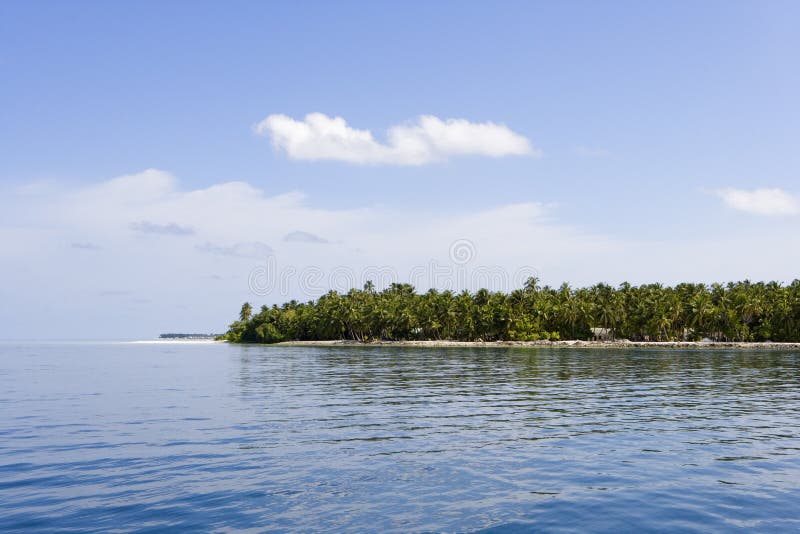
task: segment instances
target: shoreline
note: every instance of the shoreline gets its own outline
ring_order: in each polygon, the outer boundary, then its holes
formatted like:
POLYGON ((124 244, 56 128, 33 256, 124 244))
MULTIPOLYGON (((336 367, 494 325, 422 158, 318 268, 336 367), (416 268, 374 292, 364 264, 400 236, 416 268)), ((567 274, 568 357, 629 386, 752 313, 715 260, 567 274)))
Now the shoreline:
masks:
POLYGON ((592 341, 574 340, 552 341, 506 341, 476 342, 438 340, 424 341, 370 341, 338 340, 327 340, 323 341, 288 341, 272 344, 276 346, 314 347, 359 346, 363 347, 384 346, 410 347, 449 348, 511 347, 568 348, 612 349, 637 348, 700 349, 800 350, 800 342, 705 342, 683 341, 656 342, 610 341, 592 341))

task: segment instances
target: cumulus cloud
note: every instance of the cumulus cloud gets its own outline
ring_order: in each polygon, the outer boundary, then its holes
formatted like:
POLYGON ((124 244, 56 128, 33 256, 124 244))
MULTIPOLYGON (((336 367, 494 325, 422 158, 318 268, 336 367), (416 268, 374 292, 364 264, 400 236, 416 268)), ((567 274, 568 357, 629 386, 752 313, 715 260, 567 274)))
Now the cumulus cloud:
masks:
POLYGON ((283 241, 288 242, 304 243, 317 244, 326 244, 330 242, 328 240, 314 234, 308 232, 300 231, 294 231, 284 236, 283 241))
POLYGON ((321 113, 309 113, 302 121, 280 114, 270 115, 253 128, 256 133, 270 137, 275 148, 284 152, 292 159, 305 160, 336 160, 356 164, 417 165, 448 160, 453 157, 472 155, 476 156, 499 157, 519 155, 540 156, 541 152, 525 137, 500 124, 489 122, 475 123, 462 119, 442 119, 429 115, 420 116, 415 121, 393 126, 388 130, 385 143, 378 141, 369 130, 361 130, 350 127, 343 117, 331 117, 321 113))
POLYGON ((795 196, 777 188, 767 188, 748 190, 728 188, 719 190, 715 192, 723 201, 726 205, 736 210, 757 215, 772 216, 800 215, 800 200, 795 196))
POLYGON ((195 230, 189 227, 181 226, 175 223, 159 224, 148 221, 138 221, 130 224, 130 228, 136 232, 148 234, 170 235, 179 236, 190 236, 195 234, 195 230))

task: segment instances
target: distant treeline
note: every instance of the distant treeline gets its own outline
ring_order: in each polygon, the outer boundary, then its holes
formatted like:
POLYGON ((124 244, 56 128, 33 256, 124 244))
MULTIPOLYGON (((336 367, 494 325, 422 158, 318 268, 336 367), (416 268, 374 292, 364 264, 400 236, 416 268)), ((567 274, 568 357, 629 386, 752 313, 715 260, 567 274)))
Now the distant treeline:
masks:
POLYGON ((474 293, 431 290, 421 295, 409 284, 394 284, 379 292, 370 281, 360 290, 353 289, 344 294, 329 292, 315 301, 304 303, 292 301, 281 306, 263 307, 256 315, 248 302, 242 306, 239 318, 223 337, 233 342, 268 343, 295 340, 399 340, 522 341, 570 339, 591 339, 600 333, 604 338, 643 341, 699 340, 707 338, 717 341, 800 341, 800 279, 786 285, 776 282, 742 282, 709 285, 686 283, 671 287, 655 284, 636 286, 624 283, 615 288, 602 283, 586 288, 573 289, 566 283, 557 288, 539 285, 537 278, 530 278, 524 287, 509 294, 482 289, 474 293))

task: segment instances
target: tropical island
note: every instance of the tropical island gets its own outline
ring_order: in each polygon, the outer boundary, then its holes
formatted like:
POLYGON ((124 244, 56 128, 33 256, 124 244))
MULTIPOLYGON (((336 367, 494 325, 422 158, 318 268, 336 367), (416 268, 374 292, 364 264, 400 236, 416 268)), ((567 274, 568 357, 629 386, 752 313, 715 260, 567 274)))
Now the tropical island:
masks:
POLYGON ((626 283, 615 287, 602 283, 583 288, 540 286, 538 278, 529 278, 523 288, 506 293, 482 289, 474 293, 430 290, 419 294, 412 285, 395 283, 380 292, 368 281, 361 290, 353 289, 345 293, 329 292, 318 299, 303 303, 293 300, 282 305, 264 306, 255 315, 250 303, 243 304, 238 318, 219 339, 237 343, 381 343, 438 344, 444 346, 457 343, 557 343, 584 342, 652 344, 689 344, 800 343, 800 279, 791 283, 742 281, 723 284, 682 283, 674 286, 647 284, 636 286, 626 283))

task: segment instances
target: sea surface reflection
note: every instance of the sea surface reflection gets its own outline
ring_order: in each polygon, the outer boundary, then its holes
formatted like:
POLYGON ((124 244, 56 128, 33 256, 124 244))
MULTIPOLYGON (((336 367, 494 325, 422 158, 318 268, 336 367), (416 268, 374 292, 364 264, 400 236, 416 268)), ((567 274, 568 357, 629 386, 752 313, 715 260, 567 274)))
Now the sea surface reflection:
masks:
POLYGON ((800 530, 800 354, 793 352, 634 350, 629 351, 509 348, 332 347, 322 348, 120 343, 0 343, 0 530, 77 531, 147 530, 362 531, 663 531, 800 530))

